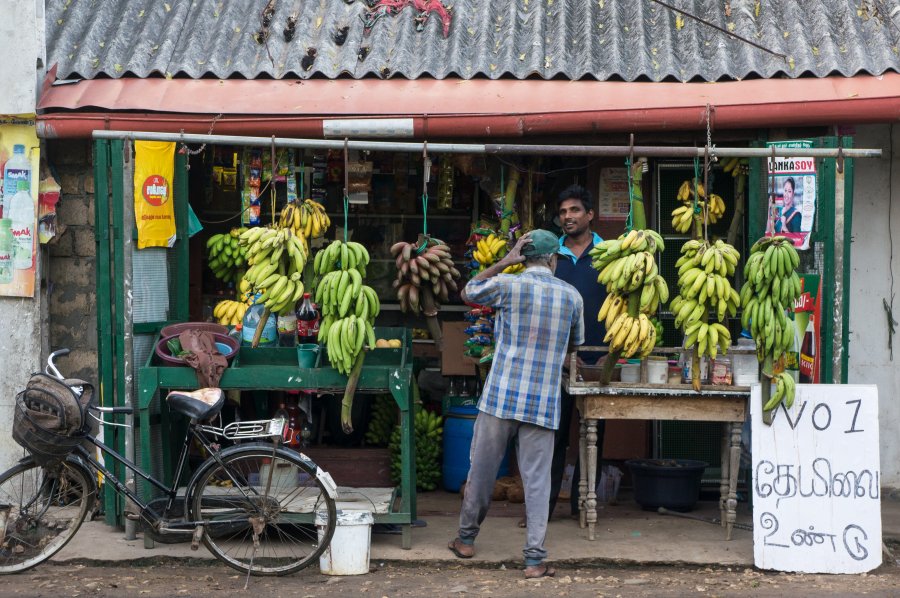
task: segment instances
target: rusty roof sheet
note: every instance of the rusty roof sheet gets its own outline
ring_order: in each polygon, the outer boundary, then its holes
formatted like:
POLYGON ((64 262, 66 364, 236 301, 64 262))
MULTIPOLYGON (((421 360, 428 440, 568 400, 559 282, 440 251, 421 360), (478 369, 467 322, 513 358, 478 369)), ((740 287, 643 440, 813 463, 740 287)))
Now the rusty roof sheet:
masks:
POLYGON ((367 33, 363 23, 369 11, 365 0, 277 0, 266 43, 255 41, 266 0, 56 0, 46 3, 48 65, 58 64, 57 78, 144 77, 235 78, 362 78, 367 77, 446 78, 585 79, 637 81, 716 81, 755 78, 874 74, 900 70, 900 0, 812 0, 794 1, 750 0, 666 0, 685 12, 681 14, 649 0, 519 0, 507 1, 452 0, 450 35, 443 37, 440 15, 432 14, 419 32, 414 7, 378 19, 367 33), (785 57, 776 56, 691 19, 686 13, 697 15, 785 57), (298 17, 293 37, 287 42, 283 32, 292 13, 298 17), (334 39, 346 27, 346 38, 341 45, 334 39))

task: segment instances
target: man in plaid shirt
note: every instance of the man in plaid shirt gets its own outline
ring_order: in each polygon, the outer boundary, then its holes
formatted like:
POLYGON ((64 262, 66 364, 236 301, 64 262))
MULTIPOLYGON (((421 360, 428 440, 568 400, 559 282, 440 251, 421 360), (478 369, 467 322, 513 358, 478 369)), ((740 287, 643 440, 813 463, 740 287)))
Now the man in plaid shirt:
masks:
POLYGON ((495 346, 492 366, 479 402, 471 448, 471 465, 460 515, 459 536, 448 545, 459 558, 470 558, 475 554, 474 541, 488 510, 497 473, 510 440, 516 436, 518 463, 524 486, 527 522, 527 533, 524 551, 526 578, 551 576, 556 572, 544 563, 547 554, 544 546, 548 517, 551 463, 554 450, 554 432, 559 424, 562 365, 566 355, 584 342, 583 301, 576 289, 553 275, 559 243, 556 236, 546 230, 537 230, 522 237, 505 257, 476 276, 467 284, 462 294, 465 301, 493 307, 496 315, 494 328, 495 346), (524 261, 527 269, 519 275, 501 274, 506 267, 524 261))

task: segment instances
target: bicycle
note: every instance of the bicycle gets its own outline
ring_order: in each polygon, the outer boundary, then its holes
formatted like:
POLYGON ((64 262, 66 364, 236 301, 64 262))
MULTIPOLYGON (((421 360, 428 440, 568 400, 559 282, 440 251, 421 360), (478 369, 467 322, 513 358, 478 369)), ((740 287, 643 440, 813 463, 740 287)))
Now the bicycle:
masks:
MULTIPOLYGON (((316 560, 329 545, 335 529, 337 488, 330 475, 300 453, 280 445, 287 423, 282 419, 235 422, 219 428, 206 423, 219 413, 225 401, 222 390, 209 388, 190 392, 170 392, 166 398, 170 410, 191 418, 170 488, 88 432, 83 439, 162 492, 166 503, 160 514, 93 456, 81 441, 63 459, 47 465, 30 454, 0 476, 0 574, 18 573, 42 563, 61 550, 76 533, 96 501, 98 474, 118 493, 137 506, 145 530, 160 538, 190 535, 193 550, 202 542, 218 560, 248 575, 286 575, 300 570, 316 560), (197 440, 209 455, 191 476, 184 490, 184 512, 180 517, 173 514, 181 479, 185 472, 190 445, 197 440), (247 441, 223 449, 211 437, 247 441)), ((99 407, 91 397, 87 408, 94 419, 105 425, 104 415, 132 414, 130 407, 99 407)), ((50 353, 45 374, 64 381, 53 360, 70 352, 67 348, 50 353)), ((69 385, 77 397, 82 396, 83 387, 69 385)))

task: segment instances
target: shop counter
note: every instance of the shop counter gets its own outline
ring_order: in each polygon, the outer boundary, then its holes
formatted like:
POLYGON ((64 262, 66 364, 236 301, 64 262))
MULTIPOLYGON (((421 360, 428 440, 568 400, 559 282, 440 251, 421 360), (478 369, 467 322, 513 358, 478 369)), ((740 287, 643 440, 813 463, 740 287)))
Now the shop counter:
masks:
MULTIPOLYGON (((736 518, 737 496, 737 482, 740 459, 741 430, 748 412, 750 387, 703 385, 698 393, 688 384, 651 385, 644 383, 630 383, 612 382, 603 386, 599 382, 583 381, 574 376, 566 375, 563 382, 564 389, 575 398, 580 420, 579 456, 582 464, 579 482, 579 507, 581 528, 587 527, 589 539, 594 541, 597 516, 596 483, 597 449, 597 420, 603 419, 674 420, 708 422, 722 422, 723 428, 720 492, 721 521, 726 533, 726 539, 730 541, 736 518)), ((603 350, 596 347, 585 347, 585 350, 603 350)))

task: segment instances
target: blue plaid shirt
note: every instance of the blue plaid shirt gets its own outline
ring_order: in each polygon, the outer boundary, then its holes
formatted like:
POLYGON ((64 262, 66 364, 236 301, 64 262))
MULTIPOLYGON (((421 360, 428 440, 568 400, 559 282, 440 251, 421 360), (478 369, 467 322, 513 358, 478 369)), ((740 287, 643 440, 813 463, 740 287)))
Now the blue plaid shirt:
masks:
POLYGON ((518 275, 500 274, 486 280, 470 281, 464 290, 469 301, 495 308, 494 338, 495 342, 493 362, 478 405, 479 410, 499 418, 516 420, 556 430, 559 425, 560 395, 562 367, 568 345, 580 345, 584 343, 583 301, 576 288, 557 278, 547 267, 530 267, 518 275))

